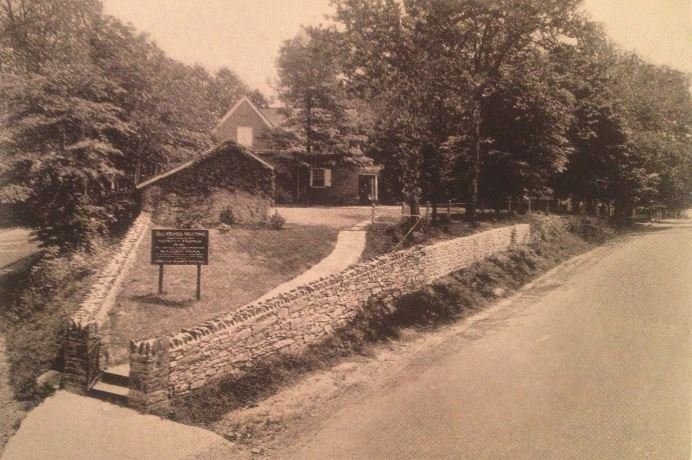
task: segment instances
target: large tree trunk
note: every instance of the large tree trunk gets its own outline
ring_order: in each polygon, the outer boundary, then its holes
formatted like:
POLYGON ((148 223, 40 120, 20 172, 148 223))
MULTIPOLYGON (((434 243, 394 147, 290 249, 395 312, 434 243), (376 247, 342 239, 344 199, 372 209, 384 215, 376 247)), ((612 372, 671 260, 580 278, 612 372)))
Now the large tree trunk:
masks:
POLYGON ((633 205, 632 198, 627 190, 621 190, 617 195, 614 201, 614 218, 616 226, 622 227, 631 224, 631 217, 633 213, 633 205))
POLYGON ((408 204, 410 209, 409 223, 411 226, 417 223, 421 219, 420 213, 420 209, 419 202, 417 194, 414 192, 409 194, 408 200, 408 204))
POLYGON ((472 133, 473 137, 473 164, 471 172, 471 180, 469 192, 469 198, 466 204, 465 216, 466 220, 474 225, 477 223, 477 208, 479 189, 480 163, 481 153, 481 142, 480 131, 482 118, 480 100, 476 100, 473 115, 473 129, 472 133))

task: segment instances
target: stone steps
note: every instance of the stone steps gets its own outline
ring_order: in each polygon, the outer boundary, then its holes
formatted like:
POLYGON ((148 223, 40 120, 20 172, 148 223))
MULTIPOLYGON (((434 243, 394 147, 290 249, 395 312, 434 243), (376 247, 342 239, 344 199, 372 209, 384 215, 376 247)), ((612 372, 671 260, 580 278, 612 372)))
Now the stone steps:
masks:
POLYGON ((99 399, 121 405, 128 405, 129 383, 129 365, 125 365, 117 366, 110 368, 103 372, 100 380, 89 390, 88 395, 99 399))

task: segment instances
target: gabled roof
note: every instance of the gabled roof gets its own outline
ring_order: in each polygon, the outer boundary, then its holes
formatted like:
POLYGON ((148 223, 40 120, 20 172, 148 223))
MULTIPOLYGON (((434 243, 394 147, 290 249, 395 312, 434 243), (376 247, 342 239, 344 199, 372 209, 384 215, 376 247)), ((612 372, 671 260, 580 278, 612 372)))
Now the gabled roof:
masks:
POLYGON ((232 141, 224 141, 216 146, 207 150, 194 158, 169 170, 136 185, 136 189, 143 189, 165 178, 173 175, 181 171, 186 169, 202 160, 223 152, 224 147, 234 147, 236 151, 246 156, 255 160, 268 169, 273 171, 274 167, 261 158, 242 146, 232 141))
POLYGON ((272 124, 275 127, 279 127, 287 121, 287 117, 283 111, 283 109, 279 107, 268 107, 264 108, 258 108, 272 124))
POLYGON ((243 103, 247 103, 258 115, 262 121, 266 124, 267 127, 272 128, 276 127, 265 114, 254 105, 249 98, 245 96, 238 101, 220 120, 212 131, 213 133, 228 120, 233 114, 243 103))

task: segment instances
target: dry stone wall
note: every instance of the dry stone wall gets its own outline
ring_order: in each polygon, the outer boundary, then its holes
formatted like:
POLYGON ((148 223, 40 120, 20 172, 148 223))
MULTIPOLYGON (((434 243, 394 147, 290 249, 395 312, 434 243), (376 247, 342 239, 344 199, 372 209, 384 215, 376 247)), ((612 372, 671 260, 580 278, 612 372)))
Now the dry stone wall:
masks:
POLYGON ((528 244, 530 239, 530 226, 523 224, 493 230, 428 246, 419 246, 389 254, 355 266, 342 272, 257 303, 249 304, 233 312, 166 338, 167 348, 161 347, 162 339, 155 339, 131 342, 130 398, 134 405, 150 411, 169 403, 162 399, 162 389, 167 389, 168 397, 175 398, 221 377, 239 375, 260 359, 282 353, 298 353, 308 346, 322 341, 336 329, 349 323, 372 297, 386 300, 416 290, 440 277, 469 266, 477 261, 516 245, 528 244), (148 391, 156 393, 151 404, 146 404, 148 391), (166 363, 168 369, 162 369, 161 363, 166 363))
POLYGON ((107 266, 98 274, 86 297, 71 318, 67 327, 64 356, 65 365, 63 383, 65 388, 78 393, 85 393, 98 377, 102 369, 107 366, 107 359, 108 313, 112 307, 122 282, 135 260, 137 248, 143 239, 150 224, 150 215, 143 212, 133 223, 118 249, 107 266))

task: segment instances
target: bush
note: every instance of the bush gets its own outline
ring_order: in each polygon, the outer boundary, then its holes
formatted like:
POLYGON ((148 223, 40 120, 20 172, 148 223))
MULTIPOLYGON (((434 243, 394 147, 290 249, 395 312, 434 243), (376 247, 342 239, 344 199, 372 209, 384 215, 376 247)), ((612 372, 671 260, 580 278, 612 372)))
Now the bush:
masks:
POLYGON ((85 194, 83 182, 80 178, 75 184, 75 177, 53 177, 52 172, 32 183, 33 190, 25 197, 21 199, 13 196, 11 209, 15 223, 34 229, 38 239, 44 247, 57 246, 64 252, 86 249, 93 250, 99 239, 117 236, 126 230, 139 212, 139 203, 133 193, 105 192, 101 186, 85 194))
POLYGON ((204 213, 196 207, 182 211, 176 212, 174 222, 176 228, 190 229, 197 228, 204 228, 204 213))
POLYGON ((218 227, 218 231, 223 234, 227 233, 231 230, 231 226, 225 223, 221 223, 218 227))
POLYGON ((236 219, 232 209, 233 208, 227 207, 223 210, 222 210, 219 216, 219 221, 223 224, 230 225, 234 225, 232 224, 236 223, 236 219))
POLYGON ((99 244, 100 248, 95 252, 78 251, 63 253, 56 248, 49 248, 15 272, 0 278, 0 288, 3 292, 4 307, 0 312, 0 327, 6 336, 6 354, 10 370, 8 378, 18 400, 37 402, 47 395, 46 389, 36 384, 36 377, 50 369, 62 370, 63 327, 69 317, 79 306, 81 300, 91 284, 94 275, 103 263, 108 249, 99 244))
POLYGON ((276 211, 267 221, 267 226, 272 229, 277 230, 281 230, 284 226, 286 221, 284 217, 276 211))

